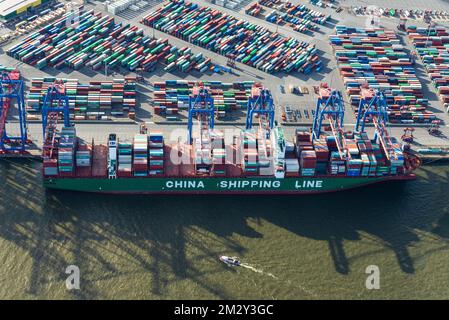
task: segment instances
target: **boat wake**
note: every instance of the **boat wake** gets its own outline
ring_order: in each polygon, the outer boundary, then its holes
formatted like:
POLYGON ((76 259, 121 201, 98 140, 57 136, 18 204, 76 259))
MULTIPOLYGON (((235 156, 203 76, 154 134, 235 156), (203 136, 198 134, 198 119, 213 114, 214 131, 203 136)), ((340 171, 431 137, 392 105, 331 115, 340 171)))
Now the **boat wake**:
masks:
POLYGON ((245 263, 241 263, 240 266, 248 269, 260 274, 266 275, 274 279, 276 279, 278 280, 279 278, 271 273, 264 272, 264 271, 253 266, 245 263))
POLYGON ((249 264, 245 263, 241 263, 240 266, 250 270, 257 273, 268 276, 276 280, 282 281, 282 282, 286 283, 291 286, 297 288, 301 290, 307 294, 314 297, 314 298, 318 298, 318 295, 317 295, 312 291, 308 289, 299 283, 293 282, 290 280, 283 280, 271 273, 265 272, 264 271, 249 264))

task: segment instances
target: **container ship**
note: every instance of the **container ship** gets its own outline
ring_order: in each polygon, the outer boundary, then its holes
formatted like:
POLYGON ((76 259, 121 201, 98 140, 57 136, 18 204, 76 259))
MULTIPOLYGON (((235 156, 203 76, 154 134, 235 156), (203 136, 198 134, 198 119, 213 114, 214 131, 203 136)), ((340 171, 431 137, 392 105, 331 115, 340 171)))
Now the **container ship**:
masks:
POLYGON ((277 126, 274 120, 274 107, 270 92, 259 84, 253 86, 248 103, 246 129, 231 134, 214 129, 215 107, 207 87, 198 84, 191 88, 187 136, 187 142, 166 140, 161 132, 142 126, 140 132, 131 140, 122 139, 112 132, 107 138, 108 144, 87 143, 76 136, 76 129, 66 118, 63 126, 58 132, 57 123, 61 116, 58 112, 64 109, 52 100, 52 94, 58 91, 57 87, 50 88, 44 102, 45 119, 44 123, 45 139, 43 150, 43 179, 45 187, 53 189, 116 194, 304 194, 340 191, 386 181, 415 179, 413 172, 419 165, 419 159, 402 151, 400 144, 389 135, 384 120, 384 98, 381 93, 368 89, 364 92, 358 115, 357 131, 345 132, 342 127, 344 112, 342 94, 323 85, 319 88, 314 124, 311 130, 296 129, 292 137, 287 137, 282 127, 277 126), (366 122, 374 122, 376 133, 372 139, 363 129, 366 122))

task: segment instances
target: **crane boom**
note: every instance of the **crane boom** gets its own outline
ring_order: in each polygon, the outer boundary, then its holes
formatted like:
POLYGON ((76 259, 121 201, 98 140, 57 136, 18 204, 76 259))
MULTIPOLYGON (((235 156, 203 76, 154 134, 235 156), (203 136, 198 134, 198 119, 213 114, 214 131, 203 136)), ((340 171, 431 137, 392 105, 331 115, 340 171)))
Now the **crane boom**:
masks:
POLYGON ((318 89, 318 96, 315 115, 312 130, 312 139, 315 140, 320 139, 323 123, 324 120, 328 121, 333 135, 336 139, 337 149, 342 159, 346 159, 348 156, 347 147, 344 135, 343 128, 344 116, 345 110, 342 96, 340 91, 332 90, 326 83, 321 83, 318 89))
POLYGON ((246 125, 246 129, 251 129, 253 126, 253 117, 257 114, 259 117, 259 122, 262 126, 268 133, 274 126, 274 122, 275 112, 274 108, 273 99, 270 91, 259 84, 255 84, 251 90, 251 95, 248 101, 247 108, 246 125))
POLYGON ((191 145, 193 141, 193 120, 195 117, 198 119, 200 128, 200 134, 207 126, 208 130, 214 128, 214 120, 215 116, 214 101, 210 94, 210 89, 202 84, 198 82, 193 88, 192 94, 189 98, 188 130, 188 141, 191 145))
POLYGON ((19 72, 20 71, 14 70, 8 73, 4 71, 0 76, 0 152, 16 152, 23 153, 29 143, 28 138, 25 106, 24 93, 24 84, 19 72), (17 104, 17 108, 19 117, 20 135, 16 136, 12 136, 7 133, 6 124, 7 119, 11 105, 15 101, 17 104))
POLYGON ((49 86, 45 95, 44 98, 42 110, 42 122, 44 142, 43 149, 43 158, 53 158, 57 156, 57 126, 60 112, 63 114, 64 124, 65 127, 70 127, 69 108, 69 104, 67 95, 65 95, 65 85, 60 81, 54 81, 56 82, 49 86))
POLYGON ((383 92, 378 90, 376 91, 366 85, 361 87, 361 98, 358 110, 356 126, 356 132, 365 132, 365 124, 371 121, 374 125, 375 131, 373 140, 377 142, 378 141, 383 150, 386 157, 389 161, 395 156, 395 152, 393 146, 394 145, 388 131, 388 119, 387 104, 385 96, 383 92))

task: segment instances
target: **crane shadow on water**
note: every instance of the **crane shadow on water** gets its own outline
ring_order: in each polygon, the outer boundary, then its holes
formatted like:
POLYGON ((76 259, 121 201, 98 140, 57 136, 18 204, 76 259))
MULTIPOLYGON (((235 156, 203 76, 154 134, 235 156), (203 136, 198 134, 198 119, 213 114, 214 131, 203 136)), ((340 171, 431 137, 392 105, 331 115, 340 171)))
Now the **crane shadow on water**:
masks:
POLYGON ((224 299, 236 297, 231 291, 207 278, 223 271, 223 266, 215 261, 219 255, 231 252, 240 256, 245 255, 248 249, 235 236, 261 240, 265 236, 253 226, 265 222, 287 230, 299 237, 326 242, 336 273, 350 275, 353 260, 382 251, 392 251, 402 272, 412 275, 415 271, 414 260, 408 249, 419 241, 421 232, 441 240, 444 244, 436 250, 449 250, 449 214, 445 199, 448 183, 448 171, 423 168, 417 181, 383 184, 345 192, 322 195, 277 197, 207 196, 116 196, 54 191, 45 191, 42 187, 38 164, 32 161, 1 161, 0 166, 0 182, 3 188, 0 206, 0 237, 13 243, 28 253, 32 260, 27 293, 39 297, 49 286, 60 282, 63 286, 67 276, 64 271, 68 265, 77 265, 82 270, 91 270, 83 281, 83 289, 69 292, 76 299, 105 298, 100 282, 121 277, 142 276, 148 281, 147 290, 143 298, 164 297, 170 285, 188 279, 209 296, 224 299), (376 249, 348 258, 344 246, 345 241, 359 241, 363 238, 376 244, 376 249))

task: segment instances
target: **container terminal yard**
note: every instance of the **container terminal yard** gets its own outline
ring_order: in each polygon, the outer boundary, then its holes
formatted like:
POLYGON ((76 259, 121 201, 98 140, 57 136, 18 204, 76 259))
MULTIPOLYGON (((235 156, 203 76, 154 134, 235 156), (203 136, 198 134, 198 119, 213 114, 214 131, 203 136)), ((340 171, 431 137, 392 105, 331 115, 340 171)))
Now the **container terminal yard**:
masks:
MULTIPOLYGON (((283 194, 317 193, 349 189, 387 180, 418 180, 433 170, 432 164, 449 160, 449 7, 446 1, 407 1, 415 10, 405 12, 403 1, 298 1, 267 0, 251 1, 102 1, 47 1, 30 5, 5 18, 0 32, 1 108, 0 122, 1 158, 19 170, 22 162, 26 168, 30 162, 19 158, 36 158, 40 184, 47 189, 109 193, 164 194, 171 188, 185 194, 215 193, 250 194, 276 193, 283 194), (177 165, 168 157, 175 150, 180 157, 185 154, 195 165, 177 165), (221 134, 233 130, 232 142, 225 142, 221 134), (237 163, 223 162, 229 151, 237 163), (277 187, 276 180, 284 181, 277 187)), ((329 242, 332 258, 339 275, 348 272, 338 248, 329 242)), ((408 273, 407 253, 397 251, 401 271, 408 273)), ((313 292, 297 287, 298 296, 317 297, 313 292)), ((293 298, 284 292, 280 296, 293 298)))
MULTIPOLYGON (((34 93, 33 80, 47 78, 76 79, 81 84, 86 85, 92 80, 103 81, 130 76, 144 77, 146 83, 136 82, 137 94, 135 116, 129 118, 122 113, 119 117, 102 112, 85 122, 95 122, 96 132, 78 130, 78 134, 87 138, 91 132, 98 137, 98 130, 104 130, 103 141, 107 140, 107 134, 117 121, 130 138, 136 132, 137 122, 146 122, 165 131, 165 125, 170 125, 167 130, 179 123, 187 121, 186 108, 175 116, 161 115, 154 109, 153 92, 157 90, 153 85, 168 80, 206 81, 210 80, 223 83, 248 82, 246 90, 255 82, 260 82, 269 90, 273 96, 277 120, 287 126, 287 130, 294 130, 295 126, 311 125, 317 98, 312 89, 322 83, 328 83, 335 89, 344 93, 347 109, 356 108, 357 100, 348 95, 350 83, 345 85, 338 68, 334 52, 340 50, 335 39, 330 41, 330 35, 336 34, 336 25, 358 26, 364 28, 367 23, 367 16, 356 16, 349 13, 350 2, 344 2, 340 5, 344 10, 338 13, 332 8, 323 8, 309 4, 308 8, 328 18, 325 22, 313 23, 318 29, 311 34, 292 31, 286 23, 277 25, 245 13, 245 7, 238 11, 207 2, 193 2, 254 24, 285 37, 291 37, 315 46, 320 65, 313 70, 271 74, 243 63, 235 62, 235 68, 230 67, 229 58, 183 40, 170 34, 148 27, 148 16, 165 6, 163 2, 143 10, 139 15, 130 19, 122 18, 129 9, 114 16, 107 12, 104 4, 94 1, 84 5, 84 10, 93 9, 96 14, 108 15, 113 18, 116 24, 122 22, 141 29, 147 36, 168 40, 171 45, 177 48, 191 49, 193 55, 202 55, 203 59, 211 59, 206 72, 195 69, 184 72, 180 69, 165 71, 170 63, 158 63, 148 71, 130 72, 128 68, 120 67, 110 68, 106 67, 96 68, 84 66, 45 67, 33 66, 18 60, 6 54, 7 49, 13 46, 14 42, 2 45, 1 64, 6 67, 19 69, 24 80, 26 101, 27 106, 34 106, 33 94, 27 92, 31 88, 34 93)), ((426 111, 437 119, 441 120, 442 137, 447 134, 447 107, 441 99, 432 81, 425 72, 425 60, 415 59, 416 80, 421 84, 424 103, 417 102, 427 106, 426 111)), ((404 133, 404 127, 410 126, 414 128, 415 148, 444 148, 446 144, 445 139, 429 135, 427 130, 432 122, 423 120, 396 122, 393 112, 390 116, 392 134, 399 139, 404 133)), ((398 30, 399 18, 382 18, 382 28, 392 31, 394 37, 404 42, 405 46, 401 51, 408 55, 413 49, 413 38, 408 38, 405 32, 398 30)), ((237 109, 217 116, 217 124, 243 126, 245 122, 245 101, 237 109)), ((36 134, 40 125, 35 123, 39 116, 32 112, 32 107, 27 107, 29 136, 36 147, 42 146, 42 134, 36 134)), ((349 129, 356 123, 354 112, 345 112, 345 127, 349 129)), ((426 25, 422 19, 408 19, 407 24, 419 27, 424 30, 426 25)), ((15 129, 17 117, 11 109, 7 125, 15 129)), ((437 21, 437 27, 444 27, 448 21, 437 21)), ((40 94, 41 106, 45 89, 40 94)), ((275 6, 273 2, 266 2, 266 6, 275 6)), ((80 117, 76 117, 75 122, 81 122, 80 117)), ((17 40, 28 37, 24 35, 17 40)))

